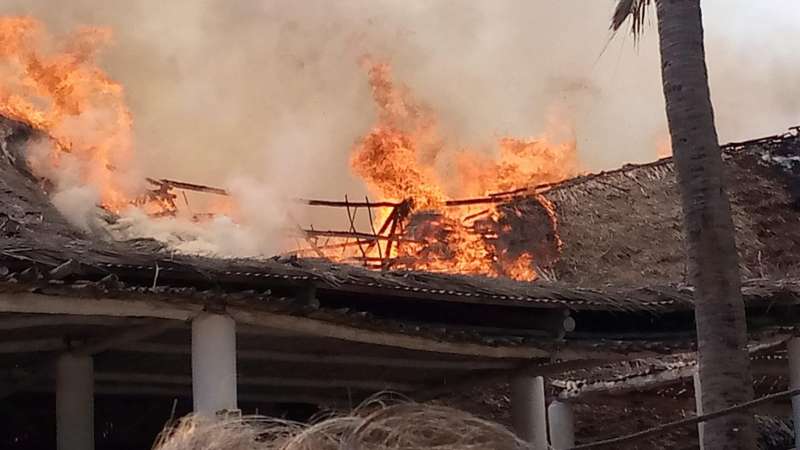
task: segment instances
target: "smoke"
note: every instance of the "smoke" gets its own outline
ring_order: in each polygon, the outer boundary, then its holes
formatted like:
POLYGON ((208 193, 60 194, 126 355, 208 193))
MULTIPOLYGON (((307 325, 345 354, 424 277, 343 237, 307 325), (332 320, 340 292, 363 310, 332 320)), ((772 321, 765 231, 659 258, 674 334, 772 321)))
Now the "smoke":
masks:
MULTIPOLYGON (((395 76, 438 113, 442 131, 456 145, 480 148, 504 135, 524 137, 540 135, 555 111, 571 123, 586 170, 608 169, 626 162, 654 160, 666 127, 654 25, 636 49, 624 34, 609 42, 608 21, 615 2, 575 0, 435 1, 367 0, 279 0, 240 2, 217 0, 130 1, 73 0, 53 9, 52 0, 5 0, 0 14, 31 14, 63 32, 83 24, 111 26, 116 44, 102 55, 103 66, 125 87, 134 118, 137 158, 146 175, 243 188, 237 191, 253 203, 242 209, 261 212, 258 222, 267 235, 283 217, 278 199, 301 196, 331 198, 364 195, 364 187, 350 172, 347 159, 355 141, 375 122, 375 114, 365 73, 357 62, 364 53, 392 63, 395 76)), ((800 122, 800 88, 797 84, 800 10, 793 0, 754 2, 747 0, 704 0, 709 70, 721 141, 741 139, 781 131, 800 122)), ((317 224, 332 218, 314 215, 317 224)))
POLYGON ((192 211, 180 210, 175 217, 165 217, 155 220, 140 209, 132 207, 121 212, 119 219, 108 229, 116 239, 153 238, 167 244, 170 249, 182 253, 221 257, 256 257, 273 255, 290 247, 289 237, 296 235, 296 231, 288 227, 295 221, 294 216, 298 215, 297 206, 279 194, 268 184, 244 177, 237 177, 226 183, 233 202, 227 199, 227 205, 217 205, 224 212, 201 222, 193 221, 192 211))
POLYGON ((96 231, 100 225, 97 221, 97 205, 100 201, 100 195, 96 188, 83 184, 80 175, 81 162, 71 154, 65 154, 60 163, 60 169, 56 171, 48 161, 53 151, 53 143, 45 139, 37 139, 28 144, 26 154, 28 164, 39 174, 54 183, 52 201, 54 205, 72 225, 86 232, 96 231))
POLYGON ((53 195, 52 200, 55 207, 61 211, 69 222, 78 228, 88 232, 98 229, 95 220, 97 214, 96 206, 100 199, 99 194, 94 188, 87 186, 73 186, 58 191, 53 195))
POLYGON ((220 257, 257 257, 274 254, 284 247, 283 243, 275 240, 277 227, 268 228, 258 227, 256 223, 245 220, 235 222, 228 216, 220 215, 205 221, 201 224, 184 217, 168 218, 154 220, 139 209, 132 208, 122 214, 118 221, 108 228, 114 238, 120 240, 139 238, 153 238, 166 244, 169 249, 181 253, 220 257))

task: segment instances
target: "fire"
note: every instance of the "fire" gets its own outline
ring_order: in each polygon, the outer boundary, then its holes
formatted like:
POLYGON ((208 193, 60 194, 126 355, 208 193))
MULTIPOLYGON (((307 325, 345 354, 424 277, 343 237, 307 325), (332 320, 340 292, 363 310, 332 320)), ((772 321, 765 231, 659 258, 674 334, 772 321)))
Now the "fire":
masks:
POLYGON ((507 274, 510 278, 524 280, 531 278, 531 268, 534 262, 533 257, 527 252, 520 255, 514 262, 515 263, 509 265, 507 269, 507 274))
POLYGON ((432 167, 420 164, 420 158, 426 154, 435 154, 440 144, 436 134, 436 125, 431 112, 424 107, 413 102, 405 88, 397 89, 391 81, 389 65, 385 64, 371 64, 368 70, 374 101, 378 107, 379 123, 362 140, 352 157, 351 164, 355 172, 367 182, 369 190, 385 198, 397 200, 413 199, 416 208, 422 209, 439 206, 443 203, 446 197, 432 167))
MULTIPOLYGON (((411 206, 410 216, 402 235, 409 243, 400 242, 391 249, 389 257, 396 258, 395 266, 421 270, 502 276, 524 280, 536 279, 536 265, 553 261, 553 254, 537 255, 530 250, 502 244, 500 235, 522 231, 506 224, 507 229, 495 229, 494 225, 507 220, 508 211, 501 212, 493 205, 480 212, 471 207, 449 207, 446 199, 454 197, 480 197, 494 193, 560 181, 578 173, 575 139, 560 140, 548 135, 528 139, 502 138, 497 142, 497 154, 494 158, 469 150, 455 151, 448 147, 438 132, 436 119, 432 110, 414 99, 407 88, 392 83, 390 67, 386 64, 366 61, 374 101, 378 110, 378 122, 355 147, 351 161, 352 169, 364 179, 370 192, 382 198, 397 201, 406 200, 411 206), (442 166, 454 168, 446 174, 436 168, 442 166), (450 187, 442 180, 456 180, 450 187)), ((540 209, 536 213, 543 217, 552 230, 556 230, 557 222, 553 205, 541 196, 532 195, 540 209)), ((558 252, 562 243, 555 232, 549 241, 558 252)), ((377 227, 384 223, 383 215, 375 221, 377 227)), ((522 215, 519 209, 510 215, 522 215)))
POLYGON ((457 157, 457 164, 459 180, 463 180, 460 196, 485 195, 494 192, 503 192, 522 187, 557 182, 575 175, 576 161, 574 141, 555 143, 547 135, 542 137, 525 139, 503 138, 498 141, 498 154, 496 160, 473 152, 461 152, 457 157))
MULTIPOLYGON (((469 149, 455 148, 441 135, 434 110, 414 98, 408 88, 392 81, 390 65, 364 60, 379 121, 355 144, 350 167, 364 180, 372 197, 402 205, 376 214, 371 218, 377 234, 385 233, 382 244, 356 242, 364 262, 376 257, 384 268, 386 260, 392 260, 392 267, 509 277, 524 280, 536 279, 538 268, 556 261, 561 248, 555 208, 531 187, 559 181, 577 174, 576 146, 574 138, 563 138, 564 121, 555 120, 542 136, 519 139, 505 137, 497 140, 494 157, 469 149), (482 197, 501 193, 487 201, 453 203, 452 198, 482 197)), ((112 40, 109 29, 84 27, 64 38, 54 39, 39 21, 27 17, 0 18, 0 115, 24 122, 49 137, 53 145, 29 153, 29 164, 36 174, 58 186, 68 172, 71 183, 95 188, 104 207, 117 213, 133 204, 151 216, 176 215, 185 207, 195 221, 203 221, 204 213, 192 213, 187 196, 174 194, 174 188, 218 194, 217 204, 210 204, 212 212, 237 217, 237 204, 224 190, 168 180, 146 180, 156 187, 145 189, 145 177, 129 176, 134 162, 132 120, 121 85, 112 80, 97 64, 97 53, 112 40)), ((341 260, 358 254, 348 242, 327 246, 342 250, 341 260)))
POLYGON ((109 29, 84 27, 63 39, 55 40, 36 19, 24 17, 0 17, 0 115, 24 122, 49 136, 55 145, 45 157, 29 161, 33 170, 42 174, 65 169, 65 165, 76 171, 81 183, 96 188, 105 207, 116 211, 127 205, 133 198, 122 177, 114 173, 114 167, 130 168, 133 155, 132 120, 124 99, 123 87, 111 79, 96 65, 96 57, 99 50, 111 40, 111 33, 109 29))

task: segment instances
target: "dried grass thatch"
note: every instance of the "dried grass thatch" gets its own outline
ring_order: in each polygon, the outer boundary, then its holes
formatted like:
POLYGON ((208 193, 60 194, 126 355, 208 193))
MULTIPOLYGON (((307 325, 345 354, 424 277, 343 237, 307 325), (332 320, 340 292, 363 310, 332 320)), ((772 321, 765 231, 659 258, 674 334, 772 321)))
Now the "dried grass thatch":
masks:
POLYGON ((481 419, 463 411, 443 406, 413 403, 386 404, 381 400, 371 400, 347 415, 336 415, 320 418, 309 425, 262 417, 249 417, 214 421, 195 416, 187 416, 164 431, 155 446, 154 450, 421 450, 426 449, 449 450, 515 450, 530 449, 529 445, 515 437, 511 431, 501 425, 481 419))
MULTIPOLYGON (((559 281, 568 285, 587 287, 608 285, 641 285, 682 282, 686 280, 686 266, 680 197, 672 159, 668 158, 648 164, 627 166, 614 171, 571 179, 554 186, 542 194, 555 205, 563 247, 561 257, 555 268, 559 281)), ((800 214, 800 134, 791 133, 740 144, 730 144, 724 147, 725 169, 742 275, 746 279, 780 279, 800 275, 800 229, 797 225, 800 214)))

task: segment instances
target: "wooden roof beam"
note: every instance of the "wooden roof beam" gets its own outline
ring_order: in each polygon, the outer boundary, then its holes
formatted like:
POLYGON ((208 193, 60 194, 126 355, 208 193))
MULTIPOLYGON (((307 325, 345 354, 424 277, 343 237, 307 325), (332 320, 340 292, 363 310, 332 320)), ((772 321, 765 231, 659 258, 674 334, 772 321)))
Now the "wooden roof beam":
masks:
MULTIPOLYGON (((242 306, 226 306, 225 311, 238 323, 349 341, 429 352, 489 358, 524 359, 551 357, 552 352, 547 349, 525 345, 499 346, 467 342, 455 342, 403 333, 366 329, 304 317, 279 314, 242 306)), ((146 317, 187 321, 204 310, 204 305, 185 301, 171 301, 163 299, 136 298, 126 299, 68 297, 20 292, 0 294, 0 312, 81 315, 104 315, 116 317, 146 317)))
MULTIPOLYGON (((486 360, 480 361, 436 359, 422 359, 410 357, 372 356, 349 354, 336 354, 313 352, 288 352, 265 350, 241 349, 237 350, 237 358, 244 360, 258 360, 294 363, 368 366, 441 370, 476 370, 513 368, 518 364, 513 361, 500 361, 486 360)), ((121 346, 115 350, 128 352, 162 354, 188 355, 190 351, 188 346, 143 342, 132 345, 121 346)))
POLYGON ((23 315, 19 316, 9 315, 0 318, 0 331, 6 331, 30 328, 68 326, 74 325, 105 326, 135 325, 140 324, 148 319, 139 319, 117 318, 105 316, 61 315, 40 314, 33 315, 23 315))
MULTIPOLYGON (((412 368, 436 370, 471 370, 508 369, 516 367, 517 363, 513 361, 484 360, 480 361, 468 360, 424 359, 410 357, 372 356, 349 354, 335 354, 315 352, 287 352, 267 350, 239 349, 236 357, 242 360, 255 360, 292 363, 334 365, 347 365, 402 368, 412 368)), ((45 338, 41 339, 19 340, 0 342, 0 354, 63 351, 70 349, 70 343, 61 338, 45 338)), ((131 344, 125 344, 107 349, 114 351, 163 355, 176 355, 189 357, 190 351, 189 346, 148 342, 138 342, 131 344)))
POLYGON ((65 351, 68 347, 67 342, 61 338, 44 338, 40 339, 16 340, 0 342, 0 354, 27 353, 58 351, 65 351))

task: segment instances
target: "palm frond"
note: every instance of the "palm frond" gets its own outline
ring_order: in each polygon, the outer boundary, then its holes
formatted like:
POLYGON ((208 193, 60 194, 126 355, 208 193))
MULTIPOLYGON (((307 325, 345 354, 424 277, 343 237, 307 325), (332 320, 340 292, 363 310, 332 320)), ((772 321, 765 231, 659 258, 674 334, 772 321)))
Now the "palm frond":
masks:
POLYGON ((631 26, 630 30, 636 41, 643 33, 647 15, 648 8, 651 4, 653 0, 618 0, 617 5, 613 14, 610 28, 615 34, 630 17, 631 21, 631 26))

